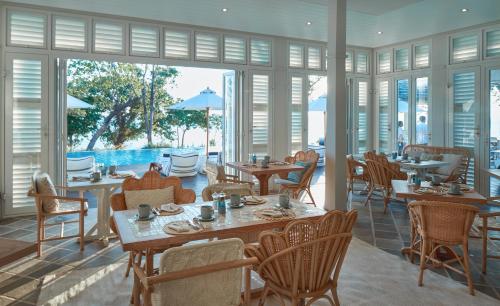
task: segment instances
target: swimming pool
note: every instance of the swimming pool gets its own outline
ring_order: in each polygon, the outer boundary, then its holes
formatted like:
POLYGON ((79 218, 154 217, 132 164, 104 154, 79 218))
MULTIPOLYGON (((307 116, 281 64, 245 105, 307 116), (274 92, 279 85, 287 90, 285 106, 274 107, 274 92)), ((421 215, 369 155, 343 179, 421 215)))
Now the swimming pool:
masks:
POLYGON ((115 165, 119 166, 130 165, 148 164, 157 161, 166 153, 186 153, 196 151, 203 152, 203 148, 190 148, 186 149, 168 148, 161 148, 157 149, 143 149, 121 150, 108 150, 90 151, 68 152, 67 155, 68 158, 77 158, 81 157, 94 156, 96 160, 96 163, 102 163, 106 166, 115 165))

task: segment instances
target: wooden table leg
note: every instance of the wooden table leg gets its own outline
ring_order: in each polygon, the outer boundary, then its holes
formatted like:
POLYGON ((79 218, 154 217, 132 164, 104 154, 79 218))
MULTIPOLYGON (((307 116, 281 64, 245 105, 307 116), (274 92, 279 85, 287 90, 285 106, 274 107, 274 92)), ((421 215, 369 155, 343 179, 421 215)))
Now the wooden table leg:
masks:
POLYGON ((269 180, 272 175, 273 174, 258 174, 260 175, 256 175, 256 177, 259 181, 260 189, 260 196, 264 196, 269 194, 269 189, 268 184, 269 186, 269 180))

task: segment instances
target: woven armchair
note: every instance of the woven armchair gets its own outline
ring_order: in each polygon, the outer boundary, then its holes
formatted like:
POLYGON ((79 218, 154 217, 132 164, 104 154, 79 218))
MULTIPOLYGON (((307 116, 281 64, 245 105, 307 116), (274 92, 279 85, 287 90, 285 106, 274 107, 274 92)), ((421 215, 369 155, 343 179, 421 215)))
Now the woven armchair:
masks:
MULTIPOLYGON (((124 192, 126 190, 149 190, 166 188, 170 186, 174 186, 174 200, 175 204, 183 204, 194 203, 196 199, 196 196, 193 190, 182 188, 182 182, 180 178, 172 176, 166 177, 162 177, 158 171, 154 170, 150 170, 144 174, 142 178, 136 178, 130 177, 125 179, 122 184, 120 193, 115 193, 110 197, 111 207, 113 211, 128 210, 124 192)), ((142 254, 135 254, 134 252, 130 252, 128 265, 125 276, 128 276, 134 260, 137 255, 139 263, 142 258, 142 254)), ((110 227, 116 234, 117 231, 113 216, 110 216, 110 227)))
POLYGON ((289 156, 285 157, 284 161, 294 165, 298 161, 306 162, 310 163, 310 167, 304 172, 299 182, 294 184, 280 184, 281 191, 290 190, 292 194, 292 198, 297 199, 303 191, 306 191, 315 207, 316 206, 315 201, 312 195, 310 188, 311 182, 320 156, 316 151, 312 150, 305 151, 299 151, 293 156, 289 156))
POLYGON ((372 160, 366 160, 368 171, 370 178, 370 189, 366 200, 365 205, 371 200, 374 191, 379 190, 382 192, 384 200, 384 213, 386 213, 389 202, 391 198, 392 192, 392 179, 402 179, 401 172, 398 172, 391 167, 387 162, 387 164, 379 162, 372 160))
POLYGON ((284 306, 284 298, 290 299, 293 306, 303 304, 306 298, 310 298, 306 305, 310 305, 321 298, 326 299, 332 305, 340 305, 337 293, 337 282, 345 255, 352 237, 351 230, 357 218, 357 211, 353 210, 347 213, 336 211, 332 211, 323 216, 318 223, 302 220, 289 223, 282 232, 268 231, 262 232, 259 236, 259 244, 250 244, 245 247, 245 255, 258 258, 259 263, 256 269, 261 278, 265 281, 264 290, 258 304, 263 306, 270 290, 278 295, 284 306), (326 294, 329 290, 332 294, 333 300, 326 294))
POLYGON ((369 189, 369 185, 370 179, 367 167, 366 165, 354 159, 353 155, 347 155, 346 157, 347 165, 346 169, 347 183, 347 196, 351 191, 354 192, 354 182, 359 181, 366 183, 366 188, 369 189), (363 169, 361 174, 356 173, 358 169, 363 169))
POLYGON ((466 277, 470 294, 474 296, 474 291, 469 264, 468 245, 469 233, 475 217, 479 209, 473 206, 461 204, 444 202, 430 201, 415 201, 408 205, 416 233, 420 236, 420 244, 419 248, 420 258, 420 270, 418 278, 418 285, 423 286, 423 271, 429 267, 427 263, 430 261, 434 266, 436 265, 447 268, 466 277), (438 251, 443 248, 455 258, 444 261, 439 260, 437 256, 438 251), (463 269, 462 271, 449 264, 457 261, 463 269), (462 250, 462 257, 454 250, 459 246, 462 250))
MULTIPOLYGON (((486 274, 487 266, 487 262, 488 258, 500 259, 500 255, 488 254, 488 240, 495 241, 500 241, 500 238, 493 236, 489 236, 489 232, 500 232, 500 211, 495 211, 491 212, 479 212, 478 217, 479 221, 477 225, 481 232, 482 244, 482 273, 486 274)), ((500 197, 494 197, 490 198, 489 197, 490 203, 488 204, 492 207, 500 207, 500 197)))

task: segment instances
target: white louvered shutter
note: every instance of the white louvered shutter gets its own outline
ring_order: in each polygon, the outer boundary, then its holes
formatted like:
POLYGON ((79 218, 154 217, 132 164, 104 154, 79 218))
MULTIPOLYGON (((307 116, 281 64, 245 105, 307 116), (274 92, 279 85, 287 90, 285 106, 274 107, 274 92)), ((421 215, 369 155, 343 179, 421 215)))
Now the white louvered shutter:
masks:
POLYGON ((195 33, 195 59, 205 61, 219 61, 219 35, 215 34, 205 33, 195 33))
POLYGON ((346 52, 345 67, 345 71, 348 72, 352 72, 353 70, 353 53, 351 52, 346 52))
POLYGON ((500 29, 496 29, 498 30, 494 30, 488 31, 486 33, 486 55, 487 57, 491 57, 500 56, 500 29))
POLYGON ((304 66, 304 46, 301 45, 291 44, 289 46, 289 66, 295 68, 303 68, 304 66))
POLYGON ((380 52, 382 53, 378 53, 378 72, 381 73, 387 73, 391 71, 391 60, 390 53, 388 52, 380 52))
POLYGON ((395 49, 395 70, 397 71, 401 71, 408 70, 409 68, 409 52, 408 48, 398 48, 400 49, 395 49))
POLYGON ((233 63, 242 63, 242 64, 246 63, 246 38, 226 36, 224 38, 224 62, 233 63))
MULTIPOLYGON (((475 138, 475 134, 478 126, 477 115, 479 105, 479 101, 476 101, 476 81, 477 76, 475 72, 472 71, 453 73, 453 146, 467 149, 474 153, 476 147, 475 138)), ((468 179, 468 183, 474 183, 474 160, 472 159, 469 168, 468 179)))
POLYGON ((252 153, 254 153, 261 157, 270 154, 269 147, 269 135, 270 131, 269 122, 270 92, 270 79, 269 75, 264 75, 254 74, 252 78, 252 153))
POLYGON ((368 97, 368 81, 358 81, 358 86, 356 118, 357 129, 356 130, 356 136, 357 144, 356 142, 357 152, 355 153, 363 153, 367 151, 368 129, 367 119, 368 97))
POLYGON ((46 32, 47 16, 43 14, 38 14, 33 12, 15 11, 8 11, 8 16, 9 38, 8 43, 9 45, 29 47, 44 48, 46 47, 46 32))
POLYGON ((124 31, 125 33, 124 25, 119 23, 108 21, 96 21, 94 24, 94 51, 98 53, 120 54, 124 54, 124 31))
POLYGON ((309 69, 321 69, 321 48, 319 47, 308 47, 308 60, 307 65, 309 69))
POLYGON ((468 35, 459 37, 452 38, 452 60, 454 63, 467 61, 474 60, 478 59, 479 42, 479 38, 477 34, 468 35))
POLYGON ((417 68, 424 68, 429 67, 430 63, 430 49, 429 45, 425 44, 421 44, 423 45, 415 45, 414 50, 414 67, 417 68))
POLYGON ((368 53, 364 52, 358 52, 360 51, 356 52, 356 62, 355 60, 356 72, 359 73, 369 74, 368 65, 368 53))
POLYGON ((303 77, 297 77, 295 76, 291 78, 291 83, 290 87, 291 91, 290 96, 290 137, 291 153, 292 155, 299 151, 303 149, 303 104, 304 92, 303 87, 304 81, 303 77))
POLYGON ((391 122, 390 118, 391 114, 390 100, 389 87, 389 80, 384 80, 379 82, 378 91, 378 148, 379 152, 383 152, 387 153, 391 152, 391 131, 390 133, 391 126, 391 122))
POLYGON ((139 25, 130 25, 130 51, 131 55, 142 56, 146 56, 159 57, 159 28, 155 27, 139 25))
POLYGON ((166 29, 164 32, 164 54, 166 58, 181 59, 190 59, 190 32, 181 30, 172 30, 166 29))
POLYGON ((271 42, 267 40, 257 39, 251 39, 250 46, 250 61, 252 65, 271 65, 271 42))
POLYGON ((54 44, 53 48, 56 49, 68 50, 83 51, 87 51, 87 21, 81 18, 70 16, 53 16, 54 32, 54 44))

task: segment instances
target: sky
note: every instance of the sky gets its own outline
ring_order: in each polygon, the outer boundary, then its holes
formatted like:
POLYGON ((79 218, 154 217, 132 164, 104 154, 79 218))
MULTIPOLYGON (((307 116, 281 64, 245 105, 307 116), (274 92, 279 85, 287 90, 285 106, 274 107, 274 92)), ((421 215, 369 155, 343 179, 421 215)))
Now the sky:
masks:
POLYGON ((217 93, 216 94, 222 97, 223 83, 223 74, 231 70, 210 69, 206 68, 180 67, 175 67, 179 71, 179 75, 176 80, 176 84, 168 92, 175 98, 187 99, 197 95, 208 86, 217 93))

